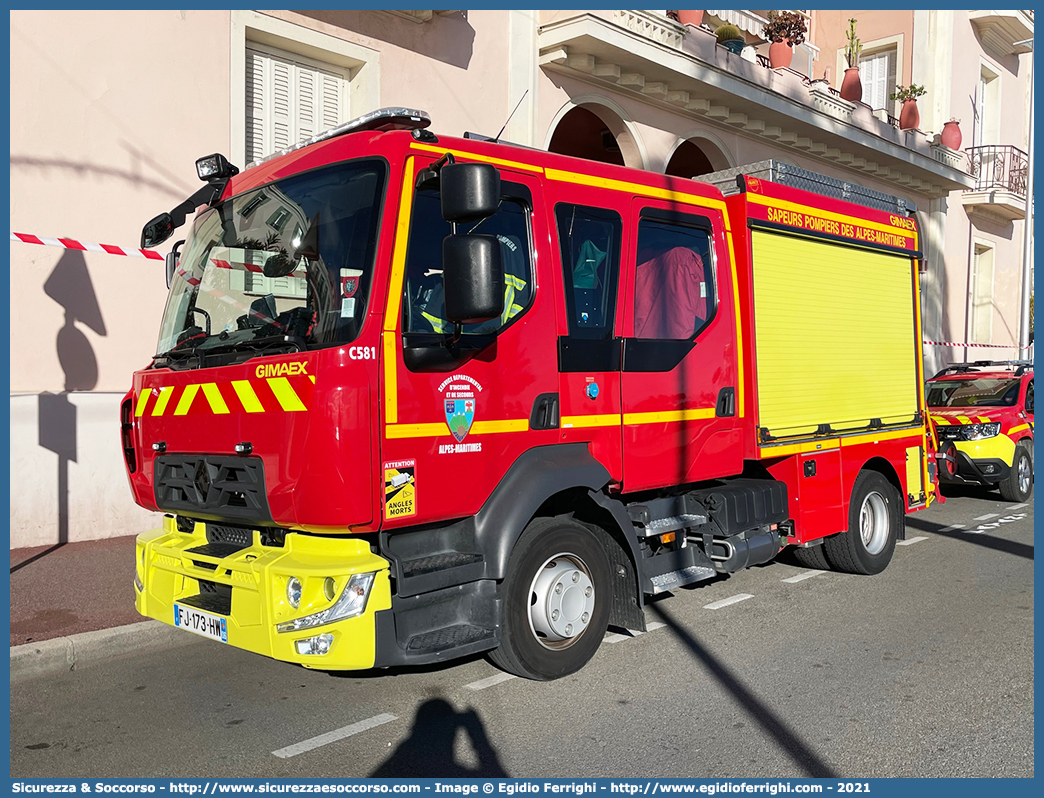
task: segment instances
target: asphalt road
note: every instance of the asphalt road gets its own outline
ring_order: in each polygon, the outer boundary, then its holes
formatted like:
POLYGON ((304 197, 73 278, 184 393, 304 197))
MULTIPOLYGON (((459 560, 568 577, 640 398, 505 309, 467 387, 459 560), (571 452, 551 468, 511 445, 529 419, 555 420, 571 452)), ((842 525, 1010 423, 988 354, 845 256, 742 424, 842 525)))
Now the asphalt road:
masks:
POLYGON ((331 675, 286 665, 207 641, 146 655, 128 656, 64 674, 11 685, 11 773, 13 777, 501 776, 524 777, 768 777, 773 776, 910 777, 1033 776, 1033 504, 1015 508, 992 493, 970 490, 907 520, 908 538, 884 573, 875 577, 810 572, 782 560, 668 596, 647 609, 648 620, 661 625, 640 636, 613 634, 584 671, 550 684, 508 678, 481 657, 433 669, 331 675))

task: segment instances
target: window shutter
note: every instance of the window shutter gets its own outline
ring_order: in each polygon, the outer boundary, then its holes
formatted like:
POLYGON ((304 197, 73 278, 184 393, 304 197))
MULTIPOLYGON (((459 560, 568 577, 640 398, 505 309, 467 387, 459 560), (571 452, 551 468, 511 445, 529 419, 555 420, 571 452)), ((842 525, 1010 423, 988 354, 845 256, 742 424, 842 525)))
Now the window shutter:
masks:
POLYGON ((891 113, 893 109, 890 100, 890 94, 894 92, 896 79, 896 50, 886 50, 861 57, 859 68, 860 72, 860 77, 863 87, 863 101, 875 110, 885 108, 891 113))
POLYGON ((333 67, 324 68, 294 56, 258 49, 247 49, 246 92, 246 150, 249 163, 341 124, 348 117, 347 96, 348 71, 333 67))

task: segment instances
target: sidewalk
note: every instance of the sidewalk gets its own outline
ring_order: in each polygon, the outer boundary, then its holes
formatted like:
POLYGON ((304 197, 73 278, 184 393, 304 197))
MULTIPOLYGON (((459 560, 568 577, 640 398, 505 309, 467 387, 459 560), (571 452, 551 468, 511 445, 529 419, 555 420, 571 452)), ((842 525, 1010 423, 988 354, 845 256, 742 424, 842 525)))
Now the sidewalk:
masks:
POLYGON ((11 647, 145 621, 134 609, 134 535, 111 539, 11 550, 10 615, 11 647))

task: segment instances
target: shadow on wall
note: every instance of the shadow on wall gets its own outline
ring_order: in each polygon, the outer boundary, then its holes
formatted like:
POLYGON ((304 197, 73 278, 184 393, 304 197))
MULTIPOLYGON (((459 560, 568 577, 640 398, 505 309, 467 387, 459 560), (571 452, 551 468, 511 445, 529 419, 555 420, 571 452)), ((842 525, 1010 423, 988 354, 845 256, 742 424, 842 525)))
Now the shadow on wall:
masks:
POLYGON ((429 777, 450 778, 505 777, 509 776, 502 766, 495 748, 491 744, 479 715, 471 707, 459 713, 447 700, 436 698, 427 701, 418 708, 409 737, 401 743, 391 756, 371 773, 370 777, 382 778, 393 777, 429 777), (477 759, 477 767, 471 767, 456 760, 454 754, 455 741, 460 731, 465 732, 477 759))
POLYGON ((90 341, 76 325, 77 320, 99 335, 106 335, 105 325, 83 254, 77 251, 66 251, 44 284, 44 293, 65 309, 65 325, 58 331, 56 344, 59 362, 65 374, 65 391, 61 393, 41 393, 38 398, 38 440, 41 447, 58 455, 57 496, 58 537, 57 545, 16 566, 12 571, 25 566, 67 543, 69 539, 69 493, 68 489, 69 463, 77 461, 77 407, 69 401, 69 391, 89 391, 96 387, 98 380, 98 363, 90 341))
POLYGON ((299 15, 328 25, 392 44, 426 57, 463 69, 468 69, 474 50, 475 32, 468 19, 468 11, 456 11, 445 16, 435 15, 430 21, 418 22, 392 16, 388 11, 319 10, 315 11, 296 11, 299 15))

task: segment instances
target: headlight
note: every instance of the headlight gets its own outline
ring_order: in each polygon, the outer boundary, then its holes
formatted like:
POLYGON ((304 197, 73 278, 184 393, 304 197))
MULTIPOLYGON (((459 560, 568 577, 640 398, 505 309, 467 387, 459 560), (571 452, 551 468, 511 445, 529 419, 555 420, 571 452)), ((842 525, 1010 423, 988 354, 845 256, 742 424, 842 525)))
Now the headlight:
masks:
POLYGON ((963 439, 967 441, 972 441, 992 438, 1000 434, 1001 423, 984 423, 979 424, 964 425, 961 429, 963 439))
POLYGON ((364 612, 375 575, 375 573, 353 574, 341 595, 332 606, 322 611, 297 619, 277 624, 277 632, 288 632, 320 626, 360 615, 364 612))
POLYGON ((292 607, 296 609, 299 605, 302 593, 302 585, 298 578, 292 576, 287 580, 286 593, 288 601, 292 607))

